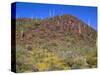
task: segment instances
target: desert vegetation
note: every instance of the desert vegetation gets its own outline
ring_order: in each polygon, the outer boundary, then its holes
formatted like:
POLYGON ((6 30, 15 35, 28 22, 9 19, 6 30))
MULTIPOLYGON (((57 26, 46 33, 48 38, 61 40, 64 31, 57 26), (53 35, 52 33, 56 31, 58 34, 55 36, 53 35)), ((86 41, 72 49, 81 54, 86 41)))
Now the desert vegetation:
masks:
POLYGON ((92 28, 80 20, 75 17, 71 15, 69 15, 65 14, 67 15, 57 16, 45 19, 42 20, 38 19, 22 18, 16 19, 16 71, 19 72, 29 72, 46 71, 65 70, 76 69, 95 68, 97 67, 97 50, 96 43, 97 35, 97 31, 92 28))

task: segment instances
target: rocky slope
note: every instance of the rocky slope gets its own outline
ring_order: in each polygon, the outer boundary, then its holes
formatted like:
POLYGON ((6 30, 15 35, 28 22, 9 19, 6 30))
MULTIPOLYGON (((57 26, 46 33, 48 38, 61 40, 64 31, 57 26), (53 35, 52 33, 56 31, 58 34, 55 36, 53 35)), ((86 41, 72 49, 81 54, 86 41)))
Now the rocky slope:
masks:
POLYGON ((66 15, 51 17, 53 18, 47 18, 42 20, 38 19, 34 19, 22 18, 16 20, 16 59, 17 72, 36 71, 45 71, 60 70, 73 69, 88 68, 92 68, 96 67, 97 59, 97 50, 96 43, 97 35, 97 31, 92 28, 88 25, 77 18, 71 15, 65 14, 66 15))

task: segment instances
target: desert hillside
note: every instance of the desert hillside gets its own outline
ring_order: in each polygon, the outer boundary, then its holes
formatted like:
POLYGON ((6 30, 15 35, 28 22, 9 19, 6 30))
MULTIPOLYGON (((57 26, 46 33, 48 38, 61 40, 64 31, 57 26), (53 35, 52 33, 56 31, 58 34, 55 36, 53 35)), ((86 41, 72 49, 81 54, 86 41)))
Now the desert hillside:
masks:
POLYGON ((38 19, 22 18, 16 19, 16 66, 17 72, 36 71, 46 71, 59 70, 76 69, 93 68, 97 67, 97 50, 96 43, 97 35, 97 31, 92 28, 91 27, 91 26, 85 23, 76 17, 73 16, 68 14, 67 14, 60 16, 55 16, 50 18, 42 19, 44 20, 38 19))

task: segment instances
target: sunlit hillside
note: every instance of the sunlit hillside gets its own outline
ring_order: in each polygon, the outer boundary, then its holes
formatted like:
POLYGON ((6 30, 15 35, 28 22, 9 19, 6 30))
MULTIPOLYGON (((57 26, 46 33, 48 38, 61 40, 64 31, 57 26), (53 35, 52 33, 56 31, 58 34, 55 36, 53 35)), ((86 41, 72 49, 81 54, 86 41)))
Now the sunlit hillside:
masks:
POLYGON ((96 43, 97 35, 97 31, 92 28, 91 25, 89 25, 78 19, 78 18, 71 15, 64 14, 66 15, 52 17, 50 18, 42 19, 44 20, 38 19, 22 18, 16 19, 16 68, 17 72, 30 72, 45 71, 64 70, 76 69, 95 68, 97 67, 97 50, 96 43))

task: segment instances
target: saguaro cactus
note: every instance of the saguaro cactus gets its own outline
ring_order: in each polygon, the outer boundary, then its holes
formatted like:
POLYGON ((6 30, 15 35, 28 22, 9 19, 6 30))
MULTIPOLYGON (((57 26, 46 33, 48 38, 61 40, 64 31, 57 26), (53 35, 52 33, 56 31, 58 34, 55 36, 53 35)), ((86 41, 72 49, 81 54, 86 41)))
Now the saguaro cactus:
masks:
POLYGON ((78 27, 79 31, 79 34, 81 34, 81 27, 79 23, 79 29, 78 27))
POLYGON ((23 40, 24 35, 24 31, 22 27, 21 32, 21 40, 23 40))

